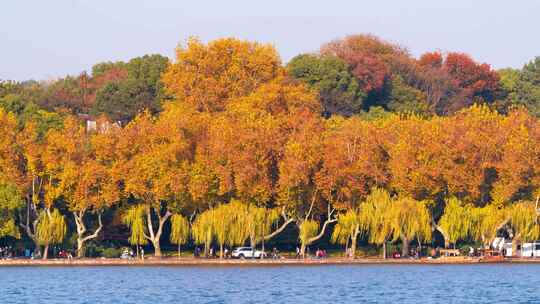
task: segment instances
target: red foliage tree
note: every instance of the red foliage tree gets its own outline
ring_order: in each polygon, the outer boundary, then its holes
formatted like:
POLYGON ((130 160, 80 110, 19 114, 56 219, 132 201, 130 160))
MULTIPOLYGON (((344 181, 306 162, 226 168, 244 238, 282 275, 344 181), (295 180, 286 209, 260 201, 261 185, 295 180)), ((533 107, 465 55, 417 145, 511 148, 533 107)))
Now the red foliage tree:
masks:
POLYGON ((390 78, 392 73, 392 64, 398 57, 408 56, 406 51, 398 46, 382 40, 372 35, 354 35, 348 36, 341 40, 337 40, 329 43, 322 46, 321 51, 322 54, 331 55, 341 58, 351 66, 351 70, 353 74, 358 80, 364 92, 378 91, 382 89, 386 80, 390 78))

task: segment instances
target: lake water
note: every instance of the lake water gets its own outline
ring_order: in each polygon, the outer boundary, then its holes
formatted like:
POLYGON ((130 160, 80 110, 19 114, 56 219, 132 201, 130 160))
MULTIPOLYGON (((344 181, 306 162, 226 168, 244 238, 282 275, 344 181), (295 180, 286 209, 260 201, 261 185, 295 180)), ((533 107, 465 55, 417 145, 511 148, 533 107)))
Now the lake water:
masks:
POLYGON ((0 303, 191 303, 414 303, 540 303, 540 265, 491 265, 365 265, 343 266, 205 267, 0 267, 0 303))

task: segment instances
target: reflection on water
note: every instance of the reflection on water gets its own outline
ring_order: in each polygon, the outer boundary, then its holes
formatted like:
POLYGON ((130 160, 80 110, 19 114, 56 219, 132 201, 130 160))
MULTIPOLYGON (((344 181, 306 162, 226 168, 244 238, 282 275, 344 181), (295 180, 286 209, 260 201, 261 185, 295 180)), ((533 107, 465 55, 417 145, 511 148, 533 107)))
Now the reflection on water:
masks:
POLYGON ((202 303, 345 303, 436 303, 540 303, 540 265, 495 265, 379 265, 331 266, 223 267, 12 267, 0 268, 0 303, 202 303))

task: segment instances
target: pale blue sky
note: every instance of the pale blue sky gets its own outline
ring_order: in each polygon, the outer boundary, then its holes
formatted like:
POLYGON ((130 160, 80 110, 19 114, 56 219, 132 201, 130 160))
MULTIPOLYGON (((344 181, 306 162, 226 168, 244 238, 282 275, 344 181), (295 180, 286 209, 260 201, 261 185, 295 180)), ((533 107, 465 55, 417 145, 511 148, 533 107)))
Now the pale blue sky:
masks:
POLYGON ((354 33, 371 33, 406 46, 415 56, 429 50, 460 51, 470 53, 475 59, 492 64, 495 68, 518 67, 540 54, 539 24, 540 0, 421 0, 369 1, 335 0, 331 1, 307 0, 273 0, 269 1, 243 0, 214 1, 198 0, 185 1, 161 0, 148 1, 134 0, 0 0, 0 79, 47 79, 88 70, 95 62, 121 60, 150 53, 159 53, 172 57, 177 44, 194 34, 205 41, 220 37, 231 36, 271 43, 277 47, 285 62, 298 53, 316 51, 322 43, 354 33))

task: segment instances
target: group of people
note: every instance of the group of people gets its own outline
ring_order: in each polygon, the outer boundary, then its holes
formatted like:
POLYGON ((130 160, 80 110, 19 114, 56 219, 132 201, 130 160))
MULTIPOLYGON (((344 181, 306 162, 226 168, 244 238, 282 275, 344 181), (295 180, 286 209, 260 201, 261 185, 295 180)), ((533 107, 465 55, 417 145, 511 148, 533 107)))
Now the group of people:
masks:
MULTIPOLYGON (((300 247, 297 246, 296 249, 296 258, 299 259, 305 257, 311 257, 310 248, 308 247, 305 248, 305 252, 303 257, 301 251, 300 247)), ((325 249, 321 249, 319 248, 315 251, 315 255, 312 257, 319 259, 328 257, 327 251, 325 249)))
POLYGON ((0 247, 0 259, 12 258, 13 256, 13 252, 11 247, 9 246, 3 246, 5 247, 0 247))
MULTIPOLYGON (((214 258, 218 257, 214 247, 210 247, 207 252, 204 252, 204 250, 198 247, 195 247, 193 254, 195 258, 199 258, 203 256, 206 258, 214 258)), ((223 251, 224 257, 225 258, 231 258, 231 253, 230 251, 226 246, 223 251)))
MULTIPOLYGON (((122 251, 120 258, 125 259, 133 259, 136 257, 134 252, 133 249, 124 248, 122 251)), ((144 249, 141 247, 139 251, 139 255, 138 257, 143 260, 144 260, 144 249)))
POLYGON ((71 259, 73 258, 73 254, 69 251, 63 249, 58 253, 58 257, 60 258, 71 259))
POLYGON ((327 258, 328 256, 326 250, 322 249, 317 249, 317 251, 315 253, 315 258, 321 259, 322 258, 327 258))

